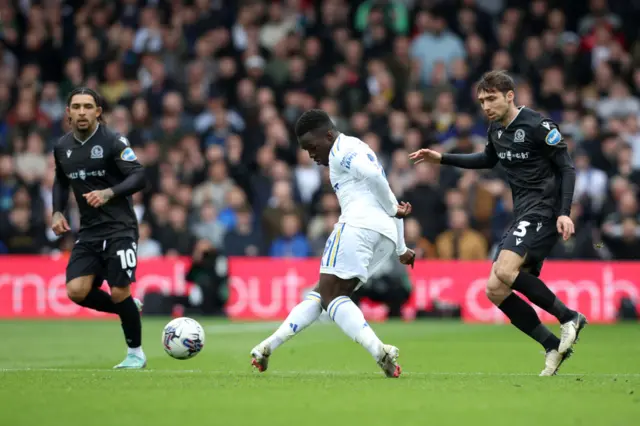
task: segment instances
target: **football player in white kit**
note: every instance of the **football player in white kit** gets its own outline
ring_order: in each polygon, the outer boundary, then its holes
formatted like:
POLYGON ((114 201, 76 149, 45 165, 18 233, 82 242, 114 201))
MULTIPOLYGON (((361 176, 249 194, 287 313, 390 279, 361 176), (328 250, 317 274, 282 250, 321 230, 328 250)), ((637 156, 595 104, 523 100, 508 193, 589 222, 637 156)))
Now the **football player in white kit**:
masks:
POLYGON ((384 172, 373 151, 362 140, 339 133, 327 113, 321 110, 309 110, 300 117, 295 128, 296 135, 301 146, 316 163, 329 167, 331 182, 341 207, 341 216, 326 244, 320 267, 320 278, 318 284, 301 303, 294 307, 282 325, 269 337, 251 350, 252 364, 260 373, 267 369, 270 356, 275 349, 303 330, 319 318, 324 307, 331 319, 351 338, 363 346, 373 357, 387 377, 399 377, 401 369, 397 362, 399 351, 396 347, 382 343, 365 319, 362 312, 350 297, 387 258, 395 253, 403 264, 414 266, 415 253, 405 245, 403 218, 411 214, 411 204, 398 202, 388 184, 384 172))

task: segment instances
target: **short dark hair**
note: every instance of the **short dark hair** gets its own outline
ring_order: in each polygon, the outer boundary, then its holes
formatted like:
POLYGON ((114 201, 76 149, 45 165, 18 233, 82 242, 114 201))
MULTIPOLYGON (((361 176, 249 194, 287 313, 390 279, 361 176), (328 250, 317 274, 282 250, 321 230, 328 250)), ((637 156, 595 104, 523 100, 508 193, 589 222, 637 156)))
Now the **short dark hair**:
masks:
MULTIPOLYGON (((78 87, 71 91, 68 95, 66 105, 70 107, 72 99, 75 95, 89 95, 93 98, 95 103, 96 103, 96 107, 104 108, 104 104, 101 96, 97 92, 90 88, 82 86, 83 87, 78 87)), ((102 123, 103 119, 102 115, 98 117, 98 122, 102 123)))
POLYGON ((295 125, 295 133, 298 138, 311 131, 315 131, 319 129, 325 128, 331 129, 335 127, 329 116, 325 111, 318 109, 312 109, 305 112, 300 116, 295 125))
POLYGON ((70 106, 72 98, 76 95, 90 95, 94 100, 97 106, 101 107, 102 103, 100 95, 92 89, 87 87, 77 87, 68 94, 67 101, 67 106, 70 106))
POLYGON ((499 70, 495 70, 484 73, 477 85, 477 93, 484 92, 492 92, 497 91, 504 94, 510 91, 515 91, 515 83, 512 77, 508 75, 505 71, 499 70))

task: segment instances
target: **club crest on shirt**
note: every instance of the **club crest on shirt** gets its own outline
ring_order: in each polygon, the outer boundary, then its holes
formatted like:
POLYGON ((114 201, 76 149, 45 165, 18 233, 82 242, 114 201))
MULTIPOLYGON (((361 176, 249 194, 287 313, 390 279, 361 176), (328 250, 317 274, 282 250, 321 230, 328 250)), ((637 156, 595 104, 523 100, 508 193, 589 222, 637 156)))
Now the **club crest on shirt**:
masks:
POLYGON ((103 158, 103 148, 99 145, 97 145, 93 147, 90 154, 91 159, 99 159, 103 158))
POLYGON ((517 129, 514 136, 514 142, 517 143, 521 143, 525 141, 525 131, 521 129, 517 129))

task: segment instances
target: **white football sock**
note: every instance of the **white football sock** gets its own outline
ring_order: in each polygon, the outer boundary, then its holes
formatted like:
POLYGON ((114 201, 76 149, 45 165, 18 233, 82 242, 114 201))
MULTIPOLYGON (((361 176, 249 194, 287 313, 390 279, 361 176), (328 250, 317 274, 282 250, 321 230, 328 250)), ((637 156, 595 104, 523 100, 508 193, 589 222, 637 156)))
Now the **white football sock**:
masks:
POLYGON ((268 338, 260 344, 268 344, 272 351, 316 321, 320 316, 322 312, 321 297, 319 293, 313 291, 308 293, 304 300, 294 307, 280 327, 268 338))
POLYGON ((128 355, 130 355, 132 354, 137 356, 143 359, 147 359, 146 358, 141 346, 140 347, 134 348, 128 348, 128 355))
POLYGON ((366 321, 362 312, 358 306, 347 296, 340 296, 333 300, 329 305, 327 310, 330 317, 345 333, 355 341, 360 344, 373 356, 377 362, 382 355, 383 349, 383 344, 371 328, 366 321))

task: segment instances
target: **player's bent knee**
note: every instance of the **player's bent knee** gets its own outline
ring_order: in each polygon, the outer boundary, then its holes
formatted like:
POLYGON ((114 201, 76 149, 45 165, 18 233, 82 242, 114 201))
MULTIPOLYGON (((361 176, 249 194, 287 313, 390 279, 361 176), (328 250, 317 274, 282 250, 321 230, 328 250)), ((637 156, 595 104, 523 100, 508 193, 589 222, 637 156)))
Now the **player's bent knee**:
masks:
POLYGON ((485 293, 487 297, 493 304, 497 306, 504 301, 511 291, 511 289, 506 285, 496 276, 495 271, 496 270, 495 265, 493 267, 485 289, 485 293))
POLYGON ((515 269, 508 265, 505 265, 499 262, 495 264, 494 273, 498 280, 506 285, 510 287, 515 280, 518 274, 518 269, 515 269))
POLYGON ((114 303, 119 303, 123 301, 128 298, 131 294, 130 288, 131 287, 128 286, 124 287, 115 287, 111 289, 111 298, 114 303))
POLYGON ((344 280, 336 276, 325 274, 321 274, 320 280, 317 286, 317 291, 320 295, 322 299, 322 305, 324 309, 327 309, 329 303, 336 298, 340 296, 351 296, 357 283, 357 279, 348 280, 344 280))
POLYGON ((68 286, 67 284, 67 295, 70 300, 76 303, 80 303, 84 301, 89 291, 81 287, 75 286, 76 287, 68 286))
POLYGON ((511 289, 501 282, 496 279, 496 284, 487 284, 485 291, 487 297, 494 305, 498 306, 507 298, 511 291, 511 289))
POLYGON ((70 280, 66 285, 66 289, 68 298, 74 302, 79 304, 84 301, 88 294, 91 290, 93 281, 93 277, 80 277, 70 280))

